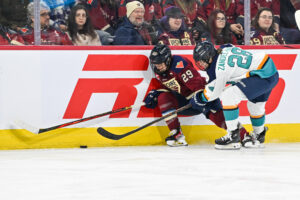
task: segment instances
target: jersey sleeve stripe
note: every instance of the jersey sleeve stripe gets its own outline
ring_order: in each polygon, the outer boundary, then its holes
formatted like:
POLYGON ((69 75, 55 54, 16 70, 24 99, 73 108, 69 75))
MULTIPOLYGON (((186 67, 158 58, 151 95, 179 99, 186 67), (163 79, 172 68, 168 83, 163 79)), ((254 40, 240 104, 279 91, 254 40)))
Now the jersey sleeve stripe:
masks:
POLYGON ((257 69, 257 70, 262 69, 269 57, 267 54, 266 54, 263 59, 261 63, 259 65, 257 69))

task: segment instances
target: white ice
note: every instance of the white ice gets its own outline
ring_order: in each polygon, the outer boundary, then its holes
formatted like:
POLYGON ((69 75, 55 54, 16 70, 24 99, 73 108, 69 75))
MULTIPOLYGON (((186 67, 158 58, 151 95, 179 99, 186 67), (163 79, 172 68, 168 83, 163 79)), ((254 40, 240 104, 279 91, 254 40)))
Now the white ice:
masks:
POLYGON ((0 200, 7 200, 124 200, 208 200, 220 199, 241 200, 293 200, 300 199, 300 143, 290 143, 288 144, 267 144, 265 149, 242 149, 237 151, 229 150, 215 150, 212 145, 194 145, 186 147, 172 148, 165 146, 125 147, 77 149, 27 150, 0 151, 0 200))

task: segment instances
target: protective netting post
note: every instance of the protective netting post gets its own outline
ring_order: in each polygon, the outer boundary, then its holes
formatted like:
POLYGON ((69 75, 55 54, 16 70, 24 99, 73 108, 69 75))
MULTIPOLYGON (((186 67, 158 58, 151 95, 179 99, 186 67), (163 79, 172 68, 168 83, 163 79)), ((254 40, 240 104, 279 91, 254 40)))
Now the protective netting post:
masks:
POLYGON ((251 19, 250 2, 250 0, 244 0, 244 35, 245 45, 250 45, 250 33, 251 19))
POLYGON ((40 32, 41 34, 40 21, 40 0, 34 0, 34 44, 37 45, 41 45, 41 36, 40 32))

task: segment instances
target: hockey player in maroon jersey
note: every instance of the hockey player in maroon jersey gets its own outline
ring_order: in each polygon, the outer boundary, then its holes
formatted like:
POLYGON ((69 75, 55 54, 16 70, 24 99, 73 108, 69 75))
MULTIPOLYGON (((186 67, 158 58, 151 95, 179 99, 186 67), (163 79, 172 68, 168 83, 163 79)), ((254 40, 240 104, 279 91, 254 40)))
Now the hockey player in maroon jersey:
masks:
MULTIPOLYGON (((199 72, 194 68, 192 63, 187 58, 180 56, 171 54, 170 48, 166 45, 158 44, 151 50, 150 58, 151 66, 156 76, 157 80, 161 83, 161 87, 156 90, 151 90, 146 97, 144 101, 147 108, 154 108, 158 105, 163 116, 173 111, 177 108, 187 105, 195 93, 203 90, 205 86, 206 82, 205 78, 201 76, 199 72)), ((219 127, 226 129, 225 121, 220 100, 216 98, 216 100, 198 109, 193 109, 191 108, 179 113, 182 115, 197 115, 202 113, 209 119, 219 127)), ((186 146, 187 143, 181 129, 177 115, 173 115, 165 120, 170 131, 169 137, 166 138, 167 145, 172 146, 186 146)), ((241 136, 248 132, 241 126, 241 136)))

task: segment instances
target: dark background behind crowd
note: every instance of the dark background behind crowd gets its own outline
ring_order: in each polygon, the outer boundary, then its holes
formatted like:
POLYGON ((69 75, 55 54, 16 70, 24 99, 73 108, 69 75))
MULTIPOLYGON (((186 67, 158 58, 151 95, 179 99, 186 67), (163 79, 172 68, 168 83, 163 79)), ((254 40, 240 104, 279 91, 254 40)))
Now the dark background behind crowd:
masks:
MULTIPOLYGON (((144 0, 140 1, 124 0, 40 0, 40 11, 39 22, 41 26, 41 45, 48 45, 153 45, 159 43, 170 45, 193 45, 197 42, 207 40, 217 45, 228 43, 243 45, 245 32, 244 21, 244 0, 144 0)), ((257 45, 300 44, 300 33, 295 20, 295 12, 300 9, 300 0, 251 0, 250 9, 251 18, 250 45, 257 45)), ((34 3, 30 0, 0 0, 0 45, 35 45, 34 24, 36 20, 34 13, 34 3)))

